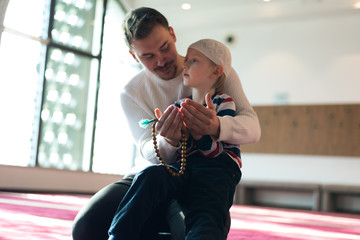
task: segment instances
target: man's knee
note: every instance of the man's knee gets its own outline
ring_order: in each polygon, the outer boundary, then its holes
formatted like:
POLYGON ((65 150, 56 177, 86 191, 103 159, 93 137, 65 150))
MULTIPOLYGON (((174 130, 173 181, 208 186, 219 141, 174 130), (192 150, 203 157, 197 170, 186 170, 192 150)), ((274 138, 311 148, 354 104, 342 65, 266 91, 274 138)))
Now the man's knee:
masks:
POLYGON ((90 239, 88 235, 86 234, 89 234, 89 229, 84 222, 82 218, 77 218, 79 219, 75 219, 75 220, 72 227, 72 234, 73 240, 79 240, 86 239, 90 239))
POLYGON ((142 180, 147 180, 153 184, 154 184, 154 181, 164 181, 164 176, 166 176, 168 174, 165 169, 162 165, 154 165, 148 167, 142 171, 137 175, 136 175, 134 180, 139 180, 144 181, 142 180))
POLYGON ((98 223, 90 221, 86 218, 85 217, 81 217, 76 219, 75 218, 72 229, 72 234, 73 240, 103 240, 108 239, 108 235, 107 228, 99 228, 97 227, 98 223))

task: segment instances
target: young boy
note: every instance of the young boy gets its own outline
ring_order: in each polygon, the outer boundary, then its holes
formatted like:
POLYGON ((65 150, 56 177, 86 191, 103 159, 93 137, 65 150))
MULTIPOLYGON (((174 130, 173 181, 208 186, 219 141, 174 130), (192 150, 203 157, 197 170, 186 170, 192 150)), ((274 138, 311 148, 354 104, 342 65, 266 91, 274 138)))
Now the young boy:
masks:
MULTIPOLYGON (((188 136, 188 143, 186 168, 183 174, 177 177, 172 176, 162 165, 151 166, 136 175, 132 185, 120 204, 109 231, 109 239, 139 239, 142 229, 146 228, 147 221, 154 211, 158 210, 171 199, 176 198, 180 200, 184 210, 186 227, 186 239, 220 240, 226 238, 225 225, 227 215, 232 203, 235 188, 241 177, 241 163, 239 146, 217 141, 208 135, 202 136, 186 131, 186 125, 183 130, 188 136)), ((187 111, 180 106, 188 99, 192 99, 216 110, 217 116, 235 116, 235 104, 230 96, 220 93, 227 75, 231 69, 231 56, 227 47, 221 43, 211 39, 202 39, 189 46, 183 67, 184 85, 192 87, 192 94, 189 98, 179 100, 174 104, 179 108, 179 112, 187 111)), ((181 167, 179 162, 170 166, 177 170, 181 167)), ((156 115, 161 116, 160 112, 156 109, 156 115)))

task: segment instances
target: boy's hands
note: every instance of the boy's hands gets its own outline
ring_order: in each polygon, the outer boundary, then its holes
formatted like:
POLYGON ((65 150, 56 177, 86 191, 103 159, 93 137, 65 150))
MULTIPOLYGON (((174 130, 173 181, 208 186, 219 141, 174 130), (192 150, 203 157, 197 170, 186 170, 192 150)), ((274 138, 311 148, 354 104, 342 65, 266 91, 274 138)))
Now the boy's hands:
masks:
POLYGON ((189 99, 185 101, 185 102, 181 104, 181 112, 183 116, 183 120, 191 134, 196 140, 200 139, 204 135, 209 135, 218 138, 220 133, 220 123, 216 113, 215 107, 212 101, 210 94, 206 94, 205 100, 207 107, 205 107, 201 104, 189 99))
POLYGON ((181 104, 181 110, 171 104, 162 114, 159 109, 155 109, 155 115, 158 120, 155 126, 156 129, 162 137, 164 137, 170 144, 177 147, 181 138, 181 131, 186 132, 190 131, 194 139, 198 140, 204 135, 209 135, 218 138, 220 133, 220 125, 218 117, 217 118, 215 107, 212 101, 210 94, 206 94, 205 100, 207 107, 205 107, 201 104, 189 99, 181 104))

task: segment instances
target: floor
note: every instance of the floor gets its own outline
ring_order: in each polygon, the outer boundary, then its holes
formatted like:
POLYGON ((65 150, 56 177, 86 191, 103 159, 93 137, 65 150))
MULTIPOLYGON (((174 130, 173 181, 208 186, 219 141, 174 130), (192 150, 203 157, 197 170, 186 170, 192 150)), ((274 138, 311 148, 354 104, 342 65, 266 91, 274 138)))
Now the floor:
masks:
MULTIPOLYGON (((360 215, 342 214, 330 214, 317 212, 258 207, 240 206, 234 205, 231 210, 232 223, 231 224, 231 229, 228 236, 228 240, 238 240, 242 239, 253 240, 316 240, 330 239, 333 240, 348 240, 355 239, 360 240, 360 215)), ((0 240, 66 240, 71 239, 70 235, 72 222, 80 208, 85 205, 89 198, 88 196, 48 194, 18 193, 0 192, 0 240)))

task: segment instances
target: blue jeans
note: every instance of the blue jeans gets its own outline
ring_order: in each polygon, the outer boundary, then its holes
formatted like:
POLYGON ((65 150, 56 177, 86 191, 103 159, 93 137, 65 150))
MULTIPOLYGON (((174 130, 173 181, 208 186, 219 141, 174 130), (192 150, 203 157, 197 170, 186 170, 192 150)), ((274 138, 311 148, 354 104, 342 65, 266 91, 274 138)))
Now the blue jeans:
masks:
MULTIPOLYGON (((140 233, 150 230, 146 227, 152 225, 147 222, 158 211, 168 204, 171 199, 177 198, 181 204, 185 214, 186 234, 186 240, 198 240, 202 239, 207 240, 220 240, 224 239, 227 233, 223 232, 228 212, 232 204, 235 188, 241 177, 241 172, 235 162, 225 154, 223 154, 216 158, 205 158, 198 153, 188 157, 186 169, 184 175, 177 177, 171 176, 162 165, 155 165, 147 168, 135 176, 133 183, 129 190, 121 202, 116 213, 109 230, 109 240, 121 239, 138 240, 146 239, 140 233)), ((179 170, 179 164, 174 164, 173 167, 179 170)))

